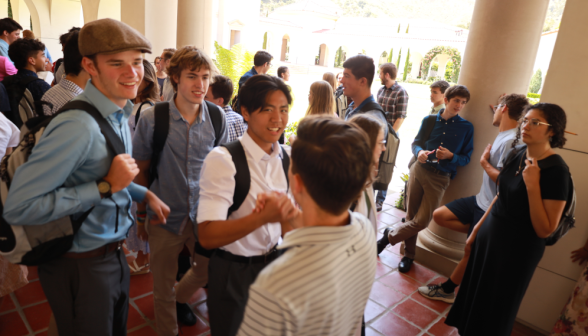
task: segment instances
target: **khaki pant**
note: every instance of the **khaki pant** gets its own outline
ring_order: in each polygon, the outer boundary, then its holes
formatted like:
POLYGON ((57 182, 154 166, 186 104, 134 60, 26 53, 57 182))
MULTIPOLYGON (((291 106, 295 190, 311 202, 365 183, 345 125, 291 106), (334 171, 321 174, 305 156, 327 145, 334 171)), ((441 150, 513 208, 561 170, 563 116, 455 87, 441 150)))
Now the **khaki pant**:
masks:
POLYGON ((398 225, 394 230, 389 233, 388 239, 390 244, 394 245, 402 241, 405 241, 405 256, 412 259, 415 259, 417 236, 419 232, 427 227, 432 218, 433 212, 439 205, 446 189, 449 185, 451 177, 439 175, 433 172, 426 170, 421 163, 417 161, 411 167, 408 185, 406 222, 398 225))
POLYGON ((174 336, 178 334, 176 307, 176 300, 180 303, 186 303, 197 290, 208 283, 208 267, 209 259, 194 253, 195 238, 192 224, 189 220, 181 235, 177 235, 166 230, 159 225, 145 224, 149 236, 150 254, 150 267, 153 274, 154 290, 154 303, 156 323, 156 331, 159 336, 174 336), (178 257, 186 244, 192 255, 192 267, 183 277, 175 290, 174 288, 178 266, 178 257))

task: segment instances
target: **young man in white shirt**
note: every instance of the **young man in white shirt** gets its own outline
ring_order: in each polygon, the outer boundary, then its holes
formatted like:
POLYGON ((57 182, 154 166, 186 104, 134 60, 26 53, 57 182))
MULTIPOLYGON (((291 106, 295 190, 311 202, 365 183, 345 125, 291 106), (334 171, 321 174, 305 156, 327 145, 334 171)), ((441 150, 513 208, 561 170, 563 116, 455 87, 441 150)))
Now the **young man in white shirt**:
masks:
MULTIPOLYGON (((289 174, 292 194, 302 210, 295 218, 283 224, 284 240, 278 249, 287 251, 261 272, 250 289, 248 302, 239 335, 354 335, 359 328, 374 279, 377 261, 373 256, 375 249, 375 233, 371 223, 366 217, 358 213, 351 213, 348 208, 363 190, 372 170, 373 156, 366 133, 356 125, 325 116, 303 119, 298 128, 298 137, 292 148, 292 161, 289 174)), ((273 193, 258 195, 258 203, 261 210, 271 201, 277 201, 273 193)))
POLYGON ((445 96, 445 92, 450 86, 449 82, 442 80, 438 80, 440 81, 436 81, 430 85, 430 99, 433 104, 430 114, 437 114, 441 109, 445 108, 445 102, 444 100, 445 96))
POLYGON ((211 332, 215 336, 235 336, 242 320, 250 286, 264 267, 279 256, 276 246, 282 234, 280 222, 286 220, 294 208, 286 193, 288 189, 287 168, 289 164, 289 156, 279 144, 278 140, 288 122, 289 106, 292 100, 288 88, 280 78, 264 75, 254 75, 241 88, 242 97, 241 104, 243 117, 248 123, 247 132, 238 140, 213 149, 204 160, 200 181, 200 195, 197 218, 199 243, 205 249, 212 250, 209 269, 208 304, 211 332), (281 193, 276 202, 269 202, 261 212, 253 212, 258 194, 272 191, 281 193))

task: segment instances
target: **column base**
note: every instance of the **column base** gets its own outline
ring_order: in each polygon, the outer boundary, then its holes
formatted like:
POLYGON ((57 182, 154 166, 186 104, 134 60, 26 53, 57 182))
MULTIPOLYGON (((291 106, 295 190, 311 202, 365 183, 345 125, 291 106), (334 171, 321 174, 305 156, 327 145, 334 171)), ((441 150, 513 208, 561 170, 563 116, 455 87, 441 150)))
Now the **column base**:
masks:
MULTIPOLYGON (((454 242, 449 241, 425 229, 418 236, 416 250, 416 261, 420 264, 446 277, 449 277, 459 262, 460 258, 460 254, 463 255, 463 244, 457 244, 454 242), (444 251, 450 250, 450 253, 445 254, 456 258, 447 257, 434 251, 426 245, 434 244, 438 246, 437 250, 444 251), (434 239, 430 239, 429 235, 436 238, 434 239), (427 243, 423 242, 428 239, 427 243)), ((399 251, 403 254, 404 252, 404 243, 403 242, 399 251)))

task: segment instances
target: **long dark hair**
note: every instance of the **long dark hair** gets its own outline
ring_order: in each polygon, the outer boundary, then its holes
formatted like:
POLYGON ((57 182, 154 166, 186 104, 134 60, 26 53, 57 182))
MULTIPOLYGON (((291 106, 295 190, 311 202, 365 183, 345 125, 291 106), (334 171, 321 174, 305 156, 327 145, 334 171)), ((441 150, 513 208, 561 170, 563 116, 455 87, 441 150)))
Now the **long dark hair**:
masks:
MULTIPOLYGON (((536 109, 541 111, 547 123, 552 125, 548 127, 553 131, 553 135, 550 139, 550 144, 551 148, 563 148, 567 140, 565 137, 565 131, 567 120, 565 111, 557 104, 545 103, 538 103, 527 107, 523 113, 523 116, 531 110, 536 109)), ((513 149, 518 144, 521 136, 521 121, 518 126, 516 137, 512 145, 513 149)))
POLYGON ((160 90, 157 78, 156 72, 152 64, 147 60, 143 58, 144 74, 143 81, 146 81, 148 84, 143 91, 137 93, 137 97, 135 98, 135 102, 139 103, 148 100, 154 103, 160 99, 160 90))

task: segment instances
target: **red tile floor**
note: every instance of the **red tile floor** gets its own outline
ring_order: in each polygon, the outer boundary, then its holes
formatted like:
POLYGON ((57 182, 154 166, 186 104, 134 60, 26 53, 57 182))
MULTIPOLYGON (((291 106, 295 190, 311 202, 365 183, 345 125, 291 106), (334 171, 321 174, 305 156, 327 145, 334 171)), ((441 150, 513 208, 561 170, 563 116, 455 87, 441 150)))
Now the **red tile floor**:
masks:
MULTIPOLYGON (((448 303, 426 300, 417 291, 418 286, 445 281, 444 277, 415 262, 410 272, 402 274, 397 271, 397 265, 400 260, 399 245, 386 249, 381 255, 377 267, 376 278, 365 311, 366 327, 366 335, 390 335, 408 336, 425 335, 429 336, 458 335, 456 330, 443 324, 450 307, 448 303)), ((46 335, 50 316, 50 309, 37 276, 36 268, 30 268, 29 278, 30 283, 6 298, 0 307, 0 336, 46 335)), ((153 328, 155 324, 151 274, 131 276, 129 315, 127 325, 129 336, 143 336, 156 335, 153 328)), ((197 324, 192 327, 181 327, 180 335, 210 335, 205 290, 201 289, 193 295, 190 303, 198 318, 197 324)), ((378 215, 380 238, 385 227, 391 227, 400 222, 405 213, 396 209, 392 205, 398 194, 389 194, 382 212, 378 215)), ((540 334, 524 326, 516 324, 511 336, 528 336, 540 334)))

